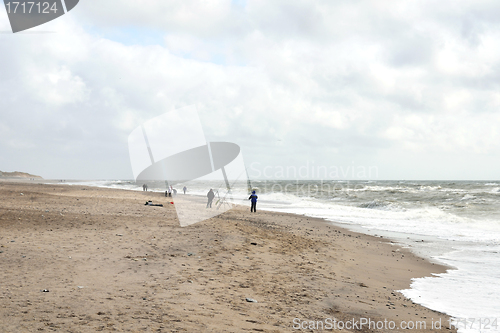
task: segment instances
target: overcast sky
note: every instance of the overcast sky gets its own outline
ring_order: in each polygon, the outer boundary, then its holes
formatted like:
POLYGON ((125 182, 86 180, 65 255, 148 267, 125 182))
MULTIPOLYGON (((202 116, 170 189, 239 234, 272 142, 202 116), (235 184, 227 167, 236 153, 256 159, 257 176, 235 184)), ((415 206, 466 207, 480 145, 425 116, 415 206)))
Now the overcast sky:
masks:
POLYGON ((177 0, 106 0, 98 1, 82 0, 71 12, 53 21, 22 33, 12 34, 5 9, 0 11, 0 171, 24 171, 55 179, 133 179, 126 139, 132 130, 145 121, 168 111, 191 105, 197 107, 208 140, 234 142, 240 146, 251 177, 256 178, 267 167, 267 176, 286 166, 315 168, 322 166, 338 171, 339 178, 404 179, 500 179, 500 2, 479 0, 404 1, 322 0, 177 0))

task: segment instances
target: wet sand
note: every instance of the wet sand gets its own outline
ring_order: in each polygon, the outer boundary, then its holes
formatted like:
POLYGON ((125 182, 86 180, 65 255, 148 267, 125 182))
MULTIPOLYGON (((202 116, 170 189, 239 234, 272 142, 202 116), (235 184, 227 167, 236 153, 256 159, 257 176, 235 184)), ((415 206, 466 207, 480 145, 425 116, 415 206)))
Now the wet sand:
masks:
POLYGON ((95 188, 80 186, 28 184, 0 181, 0 332, 86 332, 107 331, 130 332, 242 332, 347 331, 400 332, 399 322, 425 321, 427 327, 413 332, 453 332, 448 327, 448 317, 415 304, 396 291, 408 288, 412 278, 444 272, 446 268, 418 257, 385 239, 354 233, 329 224, 322 220, 287 214, 265 212, 249 213, 249 207, 236 208, 214 218, 186 227, 179 226, 174 208, 162 194, 95 188), (397 329, 310 330, 328 322, 327 318, 345 323, 349 320, 394 321, 397 329), (164 208, 144 206, 146 200, 164 204, 164 208), (441 319, 442 329, 431 329, 432 322, 441 319), (300 324, 308 329, 296 330, 300 324), (247 302, 248 297, 258 302, 247 302))

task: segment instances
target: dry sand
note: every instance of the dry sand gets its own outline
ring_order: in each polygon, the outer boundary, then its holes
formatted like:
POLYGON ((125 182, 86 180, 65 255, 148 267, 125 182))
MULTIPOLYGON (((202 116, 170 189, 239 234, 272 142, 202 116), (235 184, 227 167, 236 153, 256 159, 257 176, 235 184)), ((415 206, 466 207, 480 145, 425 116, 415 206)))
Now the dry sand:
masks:
MULTIPOLYGON (((422 259, 384 239, 350 232, 317 219, 294 215, 265 212, 250 213, 248 207, 233 209, 217 217, 184 228, 179 226, 174 209, 161 194, 61 185, 49 185, 0 182, 0 332, 36 332, 41 331, 74 332, 116 331, 123 332, 294 332, 294 318, 301 321, 346 320, 368 318, 373 321, 424 321, 428 327, 420 332, 453 332, 447 328, 448 317, 415 304, 403 297, 397 290, 408 288, 411 279, 445 271, 446 268, 422 259), (148 199, 165 204, 165 207, 143 206, 148 199), (431 329, 431 320, 443 322, 443 329, 431 329), (246 298, 256 299, 257 303, 247 302, 246 298)), ((399 332, 403 330, 376 329, 371 331, 399 332)))

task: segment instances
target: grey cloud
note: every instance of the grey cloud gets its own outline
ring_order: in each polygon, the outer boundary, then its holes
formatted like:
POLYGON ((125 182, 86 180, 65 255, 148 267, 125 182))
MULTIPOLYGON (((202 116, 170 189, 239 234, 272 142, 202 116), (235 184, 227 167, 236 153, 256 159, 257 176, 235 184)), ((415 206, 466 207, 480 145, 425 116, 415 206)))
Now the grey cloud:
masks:
MULTIPOLYGON (((377 7, 375 2, 359 1, 306 1, 248 2, 245 8, 231 6, 229 2, 218 2, 208 9, 196 1, 178 2, 152 2, 139 8, 136 1, 107 1, 97 5, 86 1, 50 26, 58 33, 45 36, 0 36, 5 51, 0 54, 2 77, 0 81, 0 151, 2 170, 21 169, 47 177, 68 178, 132 178, 125 141, 131 130, 146 120, 170 110, 192 104, 197 105, 208 140, 234 142, 240 145, 246 162, 301 164, 310 158, 324 164, 376 163, 387 178, 394 174, 405 177, 400 168, 411 167, 397 159, 420 159, 422 165, 432 163, 434 153, 481 155, 484 162, 497 163, 500 149, 494 126, 499 121, 497 92, 500 69, 494 46, 483 50, 485 35, 495 40, 497 21, 493 14, 499 7, 492 2, 486 7, 465 0, 448 11, 451 2, 432 6, 427 3, 400 3, 398 8, 377 7), (124 45, 106 38, 103 29, 125 29, 133 25, 154 30, 165 36, 165 45, 124 45), (212 14, 203 16, 203 8, 212 14), (218 56, 226 60, 215 63, 218 56)), ((422 168, 422 177, 429 178, 433 170, 422 168)), ((440 159, 438 168, 443 171, 449 163, 440 159)), ((462 177, 469 178, 475 173, 461 170, 462 177)), ((417 165, 407 175, 418 175, 417 165)))

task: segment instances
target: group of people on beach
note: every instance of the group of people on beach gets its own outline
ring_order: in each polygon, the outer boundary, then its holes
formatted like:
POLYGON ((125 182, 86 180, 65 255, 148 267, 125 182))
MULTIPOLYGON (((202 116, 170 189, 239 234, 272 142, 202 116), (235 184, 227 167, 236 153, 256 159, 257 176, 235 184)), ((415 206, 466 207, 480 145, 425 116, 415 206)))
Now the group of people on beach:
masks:
POLYGON ((169 187, 168 188, 166 192, 165 190, 165 197, 170 197, 175 196, 177 195, 177 191, 176 189, 172 187, 172 185, 169 187))
MULTIPOLYGON (((256 191, 254 190, 248 199, 249 200, 251 200, 251 212, 256 212, 256 207, 258 196, 256 195, 256 191)), ((207 195, 208 200, 206 208, 212 208, 212 204, 214 197, 215 199, 215 194, 213 190, 214 189, 210 189, 207 195)))
MULTIPOLYGON (((177 190, 171 186, 165 192, 165 196, 167 197, 171 197, 177 195, 177 190)), ((187 188, 185 185, 183 188, 183 193, 186 194, 187 188)))
MULTIPOLYGON (((165 197, 171 197, 176 195, 177 194, 177 190, 171 186, 169 186, 167 190, 165 192, 165 197)), ((147 184, 144 184, 142 185, 143 191, 148 191, 148 186, 147 184)), ((183 193, 186 194, 187 188, 185 185, 183 188, 183 193)))
MULTIPOLYGON (((251 212, 256 212, 256 206, 258 197, 255 190, 253 190, 251 195, 249 196, 248 200, 251 200, 251 212)), ((215 194, 213 190, 214 189, 210 189, 207 194, 208 201, 207 202, 206 208, 212 208, 213 199, 215 198, 215 194)), ((177 190, 171 185, 170 185, 165 192, 165 197, 171 197, 177 195, 177 190)), ((148 191, 148 186, 147 184, 143 184, 142 189, 143 187, 143 191, 148 191)), ((186 194, 187 190, 187 186, 183 186, 183 193, 186 194)))

